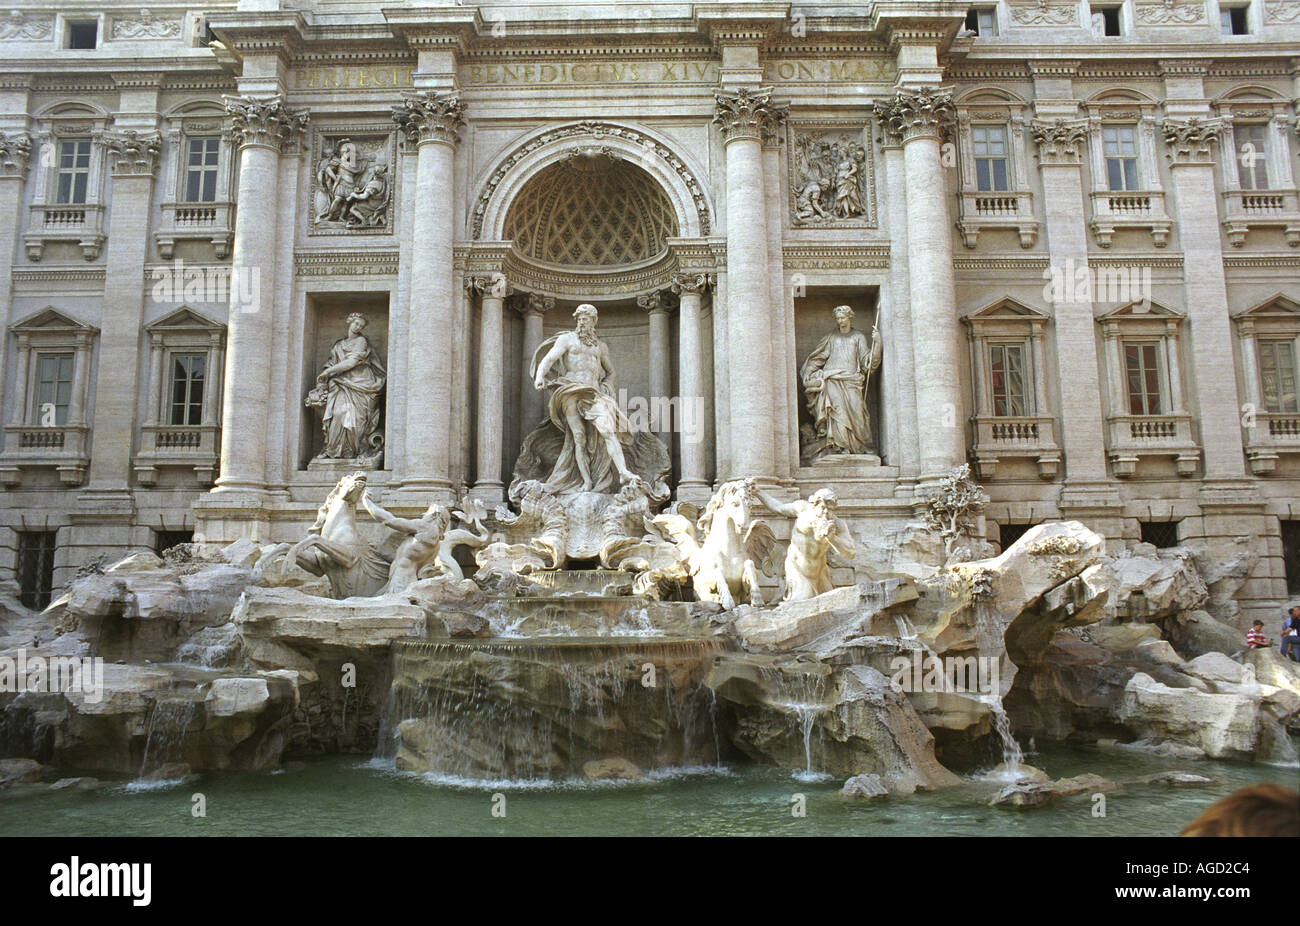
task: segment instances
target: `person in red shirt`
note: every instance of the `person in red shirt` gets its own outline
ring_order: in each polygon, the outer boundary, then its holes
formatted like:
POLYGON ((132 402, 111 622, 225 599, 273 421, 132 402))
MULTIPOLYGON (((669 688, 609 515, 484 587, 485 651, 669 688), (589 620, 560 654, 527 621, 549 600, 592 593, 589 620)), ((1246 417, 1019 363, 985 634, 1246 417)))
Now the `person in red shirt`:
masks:
POLYGON ((1246 644, 1249 649, 1265 648, 1268 647, 1269 643, 1264 633, 1262 620, 1255 620, 1246 637, 1246 644))

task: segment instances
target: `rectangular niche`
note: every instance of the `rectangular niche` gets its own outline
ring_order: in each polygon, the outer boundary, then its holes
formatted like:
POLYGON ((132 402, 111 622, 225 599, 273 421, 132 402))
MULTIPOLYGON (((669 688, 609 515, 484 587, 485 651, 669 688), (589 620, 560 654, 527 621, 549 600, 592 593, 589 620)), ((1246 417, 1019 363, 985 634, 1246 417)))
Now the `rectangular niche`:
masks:
MULTIPOLYGON (((835 307, 846 304, 853 309, 852 327, 864 333, 869 347, 872 339, 872 324, 877 321, 877 290, 873 287, 828 287, 808 287, 806 295, 794 297, 795 356, 794 372, 798 418, 800 466, 810 465, 808 454, 808 438, 814 429, 814 419, 809 408, 801 374, 802 367, 824 338, 837 329, 833 312, 835 307)), ((884 367, 890 360, 888 345, 883 345, 882 367, 870 375, 866 399, 874 447, 870 452, 880 456, 887 464, 889 453, 884 438, 886 432, 882 408, 881 390, 884 367)))
MULTIPOLYGON (((296 402, 300 412, 299 467, 314 472, 341 473, 361 469, 389 469, 386 455, 389 384, 389 293, 308 293, 303 346, 302 378, 296 402), (368 397, 376 377, 382 377, 383 387, 374 399, 377 417, 377 433, 380 438, 376 452, 374 442, 363 436, 356 436, 357 428, 334 430, 332 439, 335 446, 356 445, 365 452, 360 458, 321 458, 326 446, 326 436, 322 428, 323 409, 312 394, 317 385, 317 376, 330 364, 337 343, 349 337, 349 318, 356 313, 367 320, 361 334, 369 344, 370 356, 384 372, 378 375, 370 362, 363 364, 368 369, 351 371, 350 386, 339 386, 345 391, 335 401, 368 397), (378 466, 370 465, 377 456, 378 466)), ((344 353, 347 347, 340 345, 339 354, 344 353)), ((329 397, 326 389, 320 396, 329 397)))

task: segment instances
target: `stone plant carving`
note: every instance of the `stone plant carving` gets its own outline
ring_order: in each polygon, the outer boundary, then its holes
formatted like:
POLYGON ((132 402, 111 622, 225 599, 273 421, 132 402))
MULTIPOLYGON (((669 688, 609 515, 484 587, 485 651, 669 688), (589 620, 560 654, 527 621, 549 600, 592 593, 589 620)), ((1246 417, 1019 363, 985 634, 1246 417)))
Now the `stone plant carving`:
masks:
POLYGON ((837 498, 832 490, 824 488, 817 491, 806 501, 798 499, 786 505, 762 490, 756 490, 757 497, 774 513, 794 520, 784 564, 785 589, 781 599, 787 601, 803 601, 834 589, 827 560, 831 551, 850 560, 857 553, 849 525, 836 516, 837 498))
POLYGON ((946 555, 951 559, 957 542, 961 537, 970 536, 975 524, 975 515, 988 501, 988 497, 979 485, 973 481, 969 464, 962 464, 949 472, 941 481, 936 492, 929 499, 925 515, 927 527, 939 533, 944 543, 946 555))
POLYGON ((390 217, 391 189, 388 160, 389 142, 373 144, 364 149, 353 139, 345 136, 325 139, 315 174, 316 186, 315 190, 316 210, 313 221, 316 227, 338 229, 387 229, 390 217))
POLYGON ((875 445, 867 403, 870 376, 881 367, 882 345, 878 327, 873 323, 871 344, 862 332, 852 327, 853 309, 843 304, 833 309, 837 330, 825 336, 801 366, 800 377, 813 421, 814 437, 803 449, 807 457, 814 460, 828 454, 865 454, 874 452, 875 445))
POLYGON ((681 513, 660 514, 651 521, 651 525, 675 544, 698 600, 719 602, 728 611, 743 603, 758 605, 764 604, 759 584, 758 573, 774 574, 774 554, 778 548, 770 527, 762 520, 751 520, 750 513, 755 491, 753 479, 725 482, 710 500, 696 521, 681 513))
POLYGON ((358 312, 348 316, 348 334, 333 344, 329 359, 306 398, 307 407, 322 409, 323 449, 317 460, 351 460, 378 469, 384 442, 381 424, 382 406, 380 399, 386 384, 386 372, 363 331, 369 321, 358 312))
POLYGON ((325 576, 329 579, 332 597, 339 599, 356 596, 373 596, 383 589, 389 578, 389 563, 363 535, 357 522, 357 506, 364 497, 366 489, 366 473, 355 472, 341 478, 318 510, 318 515, 307 536, 289 551, 286 557, 314 575, 325 576))
POLYGON ((799 225, 832 223, 843 220, 858 219, 866 216, 868 199, 867 150, 845 133, 834 139, 830 134, 794 132, 793 155, 794 182, 792 186, 794 224, 799 225))

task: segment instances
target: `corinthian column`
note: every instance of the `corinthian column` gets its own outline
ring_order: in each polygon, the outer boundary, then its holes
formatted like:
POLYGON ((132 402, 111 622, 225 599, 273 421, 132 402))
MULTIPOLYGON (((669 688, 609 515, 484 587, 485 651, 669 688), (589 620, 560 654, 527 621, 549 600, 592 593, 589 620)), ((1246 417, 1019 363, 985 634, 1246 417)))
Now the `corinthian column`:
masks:
POLYGON ((944 89, 897 89, 892 99, 874 106, 876 117, 886 133, 902 145, 905 178, 909 291, 914 336, 913 359, 916 388, 921 480, 932 480, 965 458, 965 441, 960 421, 962 400, 959 378, 959 343, 951 247, 951 226, 947 205, 947 182, 940 146, 955 118, 950 93, 944 89))
POLYGON ((524 325, 521 372, 520 432, 519 437, 520 443, 541 421, 544 414, 543 393, 536 389, 527 371, 532 360, 543 340, 543 324, 544 314, 555 306, 555 298, 534 293, 526 293, 523 298, 516 300, 516 308, 523 317, 524 325))
POLYGON ((505 275, 498 273, 491 277, 473 277, 467 280, 467 288, 481 294, 478 384, 478 415, 476 437, 476 476, 472 494, 485 501, 499 502, 503 500, 502 463, 504 384, 503 352, 504 348, 504 301, 510 290, 505 275))
POLYGON ((771 319, 774 313, 769 285, 767 226, 764 195, 761 139, 764 131, 771 131, 786 115, 785 108, 771 104, 771 89, 715 91, 717 108, 713 121, 720 126, 724 141, 726 161, 727 315, 729 420, 732 477, 775 478, 774 415, 774 390, 780 386, 774 381, 771 319))
POLYGON ((457 94, 421 90, 403 94, 403 104, 393 107, 393 119, 399 124, 408 142, 418 146, 417 172, 411 254, 409 327, 407 342, 404 488, 449 492, 453 482, 450 453, 454 402, 451 371, 452 358, 446 343, 455 322, 453 272, 453 249, 454 153, 459 130, 464 124, 464 107, 457 94))
POLYGON ((681 424, 679 428, 681 470, 678 491, 678 499, 689 499, 697 495, 707 495, 705 448, 705 426, 704 363, 700 326, 702 297, 710 282, 707 274, 676 274, 671 287, 679 296, 679 385, 678 389, 681 424))
MULTIPOLYGON (((1217 222, 1205 219, 1217 215, 1218 197, 1215 183, 1213 146, 1217 144, 1222 125, 1218 120, 1192 118, 1186 120, 1166 119, 1163 126, 1175 191, 1181 241, 1184 253, 1184 285, 1191 344, 1192 379, 1201 428, 1206 481, 1243 479, 1246 475, 1228 304, 1220 232, 1217 222)), ((1176 373, 1170 369, 1171 387, 1176 373)))
POLYGON ((232 125, 231 136, 239 148, 239 175, 236 219, 231 257, 229 310, 221 437, 220 475, 214 491, 261 490, 266 483, 267 405, 271 383, 273 330, 271 297, 276 282, 277 180, 280 156, 303 136, 309 118, 305 110, 289 110, 280 94, 224 97, 232 125), (244 302, 241 293, 259 293, 252 301, 244 302))

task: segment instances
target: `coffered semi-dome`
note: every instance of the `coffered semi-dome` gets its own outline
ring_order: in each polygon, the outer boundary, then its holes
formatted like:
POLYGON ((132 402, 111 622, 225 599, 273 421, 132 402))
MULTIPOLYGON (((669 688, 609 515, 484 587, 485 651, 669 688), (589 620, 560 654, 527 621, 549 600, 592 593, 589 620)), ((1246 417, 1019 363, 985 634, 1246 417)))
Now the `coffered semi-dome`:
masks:
POLYGON ((581 152, 542 170, 525 185, 508 209, 503 236, 513 241, 516 252, 531 259, 557 265, 606 267, 642 263, 664 254, 667 238, 678 235, 678 219, 668 196, 649 174, 634 164, 600 153, 581 152))

